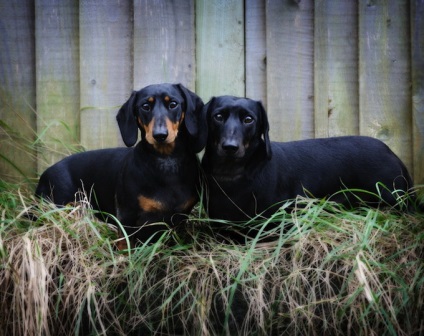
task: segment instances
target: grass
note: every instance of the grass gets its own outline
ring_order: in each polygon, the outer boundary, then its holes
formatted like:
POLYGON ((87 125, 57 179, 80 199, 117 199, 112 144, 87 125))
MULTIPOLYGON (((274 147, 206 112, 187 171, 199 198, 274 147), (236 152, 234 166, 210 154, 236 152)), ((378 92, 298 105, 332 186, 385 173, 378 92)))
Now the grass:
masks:
POLYGON ((126 252, 116 251, 117 227, 98 222, 86 202, 60 209, 34 199, 29 191, 5 182, 1 185, 0 268, 0 335, 142 335, 147 334, 226 335, 322 335, 424 335, 424 216, 420 214, 404 214, 365 208, 350 213, 330 202, 299 199, 284 204, 272 219, 278 226, 259 218, 243 224, 258 228, 258 236, 247 239, 245 244, 225 242, 215 229, 225 227, 228 233, 239 228, 226 222, 208 220, 198 208, 184 227, 163 232, 158 242, 139 246, 126 252), (30 222, 26 217, 28 211, 39 219, 30 222))

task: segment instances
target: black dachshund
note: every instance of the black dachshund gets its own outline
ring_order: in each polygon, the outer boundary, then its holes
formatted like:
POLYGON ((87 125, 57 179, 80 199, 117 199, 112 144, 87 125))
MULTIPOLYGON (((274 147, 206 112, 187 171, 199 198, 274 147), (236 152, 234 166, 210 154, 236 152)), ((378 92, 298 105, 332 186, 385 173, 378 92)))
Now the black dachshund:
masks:
POLYGON ((234 221, 246 220, 258 214, 269 217, 276 211, 283 201, 295 198, 299 195, 317 198, 326 198, 353 207, 364 202, 370 205, 378 205, 382 203, 391 206, 397 205, 397 198, 406 194, 413 185, 410 175, 401 160, 381 141, 369 137, 355 136, 338 137, 297 141, 284 143, 270 142, 268 134, 269 126, 266 113, 261 103, 250 99, 227 96, 213 97, 205 106, 202 113, 208 129, 207 142, 202 164, 207 180, 205 206, 210 217, 234 221), (347 189, 358 190, 357 192, 339 192, 347 189))
POLYGON ((51 200, 60 206, 75 201, 79 191, 83 190, 90 195, 91 203, 94 209, 117 216, 128 232, 141 241, 145 241, 158 231, 164 229, 165 225, 147 225, 152 223, 163 222, 170 224, 178 224, 198 201, 200 183, 199 178, 199 163, 196 153, 202 150, 204 145, 199 143, 199 121, 203 104, 200 98, 180 84, 159 84, 146 87, 138 91, 134 91, 129 99, 118 112, 117 119, 123 140, 128 147, 133 146, 137 141, 139 129, 141 133, 141 141, 133 148, 120 148, 96 150, 75 154, 65 158, 48 169, 42 174, 35 195, 51 200))

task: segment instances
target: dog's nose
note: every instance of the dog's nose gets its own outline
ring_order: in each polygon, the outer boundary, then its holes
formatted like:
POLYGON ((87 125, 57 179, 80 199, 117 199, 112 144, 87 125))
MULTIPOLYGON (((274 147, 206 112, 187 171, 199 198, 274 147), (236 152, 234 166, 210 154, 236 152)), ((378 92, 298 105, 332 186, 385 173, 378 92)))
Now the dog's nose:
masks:
POLYGON ((223 150, 228 153, 231 154, 236 153, 239 148, 239 147, 236 142, 230 141, 226 141, 228 142, 224 142, 222 145, 223 150))
POLYGON ((163 132, 158 132, 153 134, 154 139, 158 142, 160 142, 160 143, 165 141, 166 140, 168 136, 168 132, 166 130, 165 132, 161 131, 163 132))

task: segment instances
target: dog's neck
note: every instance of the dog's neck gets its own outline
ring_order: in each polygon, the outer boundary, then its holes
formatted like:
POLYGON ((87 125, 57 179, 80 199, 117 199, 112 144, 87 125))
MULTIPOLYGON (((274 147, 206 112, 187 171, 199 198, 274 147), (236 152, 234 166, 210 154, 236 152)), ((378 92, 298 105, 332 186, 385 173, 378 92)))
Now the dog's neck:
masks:
POLYGON ((224 182, 229 182, 241 179, 244 175, 245 174, 245 170, 243 165, 235 164, 232 162, 228 163, 230 164, 225 164, 223 160, 221 164, 218 162, 212 166, 212 168, 209 173, 216 179, 219 181, 224 182))
POLYGON ((205 154, 203 158, 203 166, 206 173, 210 175, 217 180, 223 182, 230 182, 244 177, 245 171, 245 160, 239 160, 229 157, 223 157, 219 156, 211 150, 206 149, 205 154))
POLYGON ((177 157, 158 157, 156 160, 156 165, 160 171, 165 173, 168 174, 176 174, 179 172, 181 165, 180 161, 182 160, 177 157))

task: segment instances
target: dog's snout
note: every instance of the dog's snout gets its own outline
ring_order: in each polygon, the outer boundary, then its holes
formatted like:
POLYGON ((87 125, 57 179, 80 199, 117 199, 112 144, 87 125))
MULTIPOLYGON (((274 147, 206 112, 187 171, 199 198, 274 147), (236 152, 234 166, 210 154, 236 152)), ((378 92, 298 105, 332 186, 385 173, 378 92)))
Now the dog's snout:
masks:
POLYGON ((163 130, 158 130, 158 131, 153 133, 153 135, 154 139, 158 142, 163 142, 167 139, 168 135, 168 133, 166 129, 161 129, 163 130))
POLYGON ((166 121, 161 119, 162 118, 157 118, 159 119, 155 120, 152 132, 152 135, 156 142, 161 143, 165 142, 168 137, 168 129, 166 123, 166 121))
POLYGON ((232 153, 236 153, 239 148, 239 147, 236 141, 232 140, 227 140, 229 141, 224 141, 222 145, 222 149, 226 152, 231 154, 232 153))

